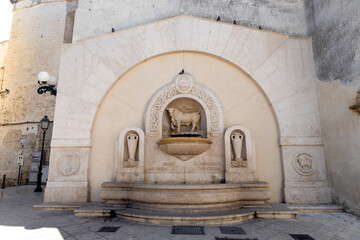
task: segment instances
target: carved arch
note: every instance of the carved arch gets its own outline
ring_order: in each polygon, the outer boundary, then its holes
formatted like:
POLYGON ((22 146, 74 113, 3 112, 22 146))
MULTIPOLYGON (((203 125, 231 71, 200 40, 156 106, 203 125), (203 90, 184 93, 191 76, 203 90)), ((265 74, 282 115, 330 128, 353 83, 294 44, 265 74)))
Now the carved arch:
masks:
POLYGON ((161 136, 162 134, 162 115, 167 105, 174 100, 180 98, 190 98, 195 100, 201 104, 205 111, 207 124, 207 130, 210 135, 215 137, 221 134, 223 130, 223 115, 220 103, 213 93, 209 90, 198 84, 190 78, 192 81, 188 90, 184 91, 178 88, 178 77, 176 80, 162 87, 155 95, 151 100, 148 106, 147 111, 145 117, 145 131, 146 135, 154 137, 161 136))

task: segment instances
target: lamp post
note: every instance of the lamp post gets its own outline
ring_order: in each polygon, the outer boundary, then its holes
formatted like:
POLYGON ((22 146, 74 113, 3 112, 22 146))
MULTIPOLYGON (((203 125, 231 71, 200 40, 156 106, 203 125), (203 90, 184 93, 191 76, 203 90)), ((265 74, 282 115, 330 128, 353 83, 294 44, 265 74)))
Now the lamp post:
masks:
POLYGON ((38 94, 42 94, 48 92, 48 90, 51 94, 56 96, 57 90, 56 91, 56 86, 58 81, 56 77, 48 75, 50 74, 48 73, 43 71, 38 74, 38 83, 40 87, 37 89, 38 94))
POLYGON ((40 162, 39 169, 37 176, 37 186, 34 191, 35 192, 41 192, 43 191, 41 186, 42 172, 42 167, 44 152, 44 145, 46 132, 49 126, 50 122, 47 116, 45 115, 43 119, 41 121, 41 127, 43 131, 43 137, 42 146, 40 162))

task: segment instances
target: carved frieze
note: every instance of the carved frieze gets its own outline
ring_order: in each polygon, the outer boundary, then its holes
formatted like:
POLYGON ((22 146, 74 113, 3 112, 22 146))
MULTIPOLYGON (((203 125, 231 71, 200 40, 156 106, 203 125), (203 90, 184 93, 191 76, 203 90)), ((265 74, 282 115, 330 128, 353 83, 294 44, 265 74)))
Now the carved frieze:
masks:
POLYGON ((299 175, 304 175, 306 176, 314 174, 317 168, 317 162, 316 160, 311 154, 307 153, 300 153, 296 155, 293 161, 293 166, 297 173, 301 174, 299 175))

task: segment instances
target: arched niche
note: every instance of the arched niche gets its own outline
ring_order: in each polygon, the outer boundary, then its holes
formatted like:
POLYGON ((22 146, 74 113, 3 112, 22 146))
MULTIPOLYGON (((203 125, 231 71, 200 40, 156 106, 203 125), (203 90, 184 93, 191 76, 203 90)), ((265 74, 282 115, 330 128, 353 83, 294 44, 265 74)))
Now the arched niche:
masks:
POLYGON ((136 67, 120 78, 105 97, 97 113, 93 130, 90 166, 91 192, 93 201, 100 201, 101 184, 112 179, 114 168, 114 161, 115 143, 123 129, 133 125, 145 131, 145 141, 144 183, 162 183, 177 184, 186 182, 187 184, 219 182, 224 176, 225 167, 224 154, 224 130, 236 124, 240 124, 247 127, 251 133, 251 137, 256 141, 257 170, 260 180, 269 182, 273 201, 277 202, 281 201, 281 186, 282 182, 280 152, 278 144, 277 125, 270 105, 258 86, 247 74, 225 61, 206 54, 188 52, 190 53, 169 53, 149 60, 136 67), (213 123, 217 123, 216 119, 218 115, 220 135, 216 136, 211 135, 211 118, 206 118, 207 137, 212 143, 209 149, 203 154, 186 161, 182 161, 165 153, 159 149, 158 141, 163 138, 162 133, 155 136, 149 134, 150 127, 145 125, 151 115, 145 116, 152 107, 158 110, 161 121, 157 121, 162 132, 162 119, 166 108, 172 101, 183 98, 189 98, 199 103, 204 109, 206 116, 213 116, 213 123), (181 93, 176 88, 176 79, 183 60, 186 64, 183 69, 190 73, 194 83, 191 92, 181 93), (172 182, 168 182, 167 176, 171 176, 172 182))
MULTIPOLYGON (((179 101, 178 99, 189 99, 186 101, 192 102, 200 107, 200 105, 206 120, 206 132, 201 136, 204 137, 210 136, 217 137, 223 132, 223 115, 220 104, 216 97, 210 90, 195 82, 190 74, 184 74, 176 77, 174 81, 160 89, 151 100, 146 112, 145 125, 145 131, 146 135, 157 138, 162 137, 168 133, 163 133, 163 126, 168 123, 163 123, 166 108, 173 102, 175 103, 179 101)), ((205 121, 201 124, 205 125, 205 121)))
MULTIPOLYGON (((166 138, 171 137, 171 132, 175 132, 175 129, 171 129, 175 126, 171 126, 171 116, 168 109, 176 109, 184 113, 199 113, 200 117, 199 123, 196 129, 195 129, 198 134, 203 138, 207 138, 207 118, 206 113, 203 106, 197 101, 193 98, 179 97, 170 102, 165 108, 162 119, 162 138, 166 138)), ((181 125, 179 130, 190 132, 193 127, 191 123, 188 125, 181 125)))

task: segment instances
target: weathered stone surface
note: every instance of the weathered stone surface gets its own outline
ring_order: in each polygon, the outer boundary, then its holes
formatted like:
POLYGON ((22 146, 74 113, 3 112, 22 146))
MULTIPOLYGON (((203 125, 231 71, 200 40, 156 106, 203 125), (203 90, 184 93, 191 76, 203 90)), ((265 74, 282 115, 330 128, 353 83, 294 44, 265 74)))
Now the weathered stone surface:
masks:
POLYGON ((328 174, 333 190, 333 197, 336 202, 342 204, 349 210, 360 215, 360 191, 358 182, 360 182, 360 162, 358 161, 360 154, 359 144, 360 140, 360 116, 348 108, 355 104, 356 93, 360 88, 360 14, 360 3, 356 0, 340 1, 331 0, 327 1, 305 1, 306 12, 309 29, 309 33, 312 37, 317 83, 317 87, 321 125, 328 174))
POLYGON ((360 5, 357 0, 337 1, 338 0, 322 1, 307 1, 305 5, 307 18, 308 22, 309 32, 313 39, 313 46, 315 63, 317 76, 320 81, 328 82, 337 80, 342 83, 355 84, 359 81, 360 71, 360 16, 359 18, 360 5))
POLYGON ((171 0, 121 1, 121 5, 117 0, 106 1, 96 0, 90 1, 84 0, 80 0, 78 4, 78 8, 76 12, 76 20, 74 28, 74 41, 77 42, 86 39, 103 35, 111 32, 112 27, 117 31, 126 29, 180 15, 186 15, 216 20, 219 15, 222 22, 233 23, 234 19, 240 25, 256 28, 260 26, 264 29, 287 34, 293 36, 305 36, 307 31, 305 17, 302 0, 263 0, 257 1, 247 0, 243 1, 213 0, 171 0))
MULTIPOLYGON (((23 169, 24 173, 23 178, 23 182, 29 179, 29 175, 32 151, 41 151, 42 132, 37 123, 42 119, 44 115, 48 115, 50 120, 54 120, 55 97, 48 94, 38 95, 36 91, 38 87, 37 80, 37 74, 41 71, 46 71, 55 76, 58 76, 59 68, 59 62, 64 32, 64 22, 66 11, 66 2, 61 2, 57 1, 50 4, 43 4, 19 10, 15 9, 13 13, 12 31, 9 39, 4 71, 3 80, 0 82, 1 90, 8 89, 9 93, 2 93, 0 96, 0 139, 11 138, 12 147, 5 147, 0 140, 0 150, 1 153, 0 174, 7 174, 7 179, 9 184, 16 184, 18 168, 16 161, 17 156, 21 151, 19 142, 21 137, 27 137, 24 153, 25 157, 23 169), (12 134, 13 130, 19 134, 12 134)), ((52 125, 47 133, 46 150, 45 158, 49 160, 49 140, 51 139, 52 125)), ((18 4, 29 3, 31 1, 22 1, 18 4)))

